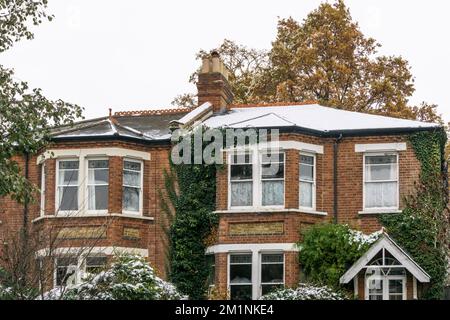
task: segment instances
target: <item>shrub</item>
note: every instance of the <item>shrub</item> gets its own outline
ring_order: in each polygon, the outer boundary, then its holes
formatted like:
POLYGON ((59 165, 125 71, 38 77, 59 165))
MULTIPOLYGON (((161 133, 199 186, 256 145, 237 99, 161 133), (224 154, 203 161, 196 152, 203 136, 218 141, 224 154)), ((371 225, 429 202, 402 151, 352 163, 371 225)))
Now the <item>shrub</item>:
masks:
POLYGON ((164 281, 155 275, 152 268, 145 259, 137 255, 122 254, 116 257, 114 261, 109 269, 98 274, 87 278, 85 283, 69 289, 65 291, 59 288, 54 289, 45 295, 44 299, 49 300, 59 299, 72 300, 174 300, 186 298, 179 294, 175 287, 171 284, 164 281))
POLYGON ((344 300, 347 298, 345 296, 338 292, 333 291, 332 289, 326 286, 315 286, 311 284, 299 284, 299 286, 295 289, 288 288, 272 292, 265 295, 260 298, 262 300, 344 300))
POLYGON ((326 223, 313 226, 305 231, 303 235, 303 239, 299 244, 299 261, 303 268, 305 275, 310 281, 335 288, 339 288, 339 279, 351 265, 365 253, 369 247, 378 237, 380 233, 375 233, 369 236, 367 236, 360 232, 350 229, 347 225, 331 224, 326 223))

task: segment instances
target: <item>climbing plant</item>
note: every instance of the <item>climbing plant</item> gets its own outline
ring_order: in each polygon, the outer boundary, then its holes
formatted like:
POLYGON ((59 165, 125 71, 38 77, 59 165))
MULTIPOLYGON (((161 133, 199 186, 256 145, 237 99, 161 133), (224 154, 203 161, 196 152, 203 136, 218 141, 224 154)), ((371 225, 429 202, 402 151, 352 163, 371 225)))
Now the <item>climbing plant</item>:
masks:
POLYGON ((449 219, 447 205, 447 199, 448 190, 445 177, 446 165, 444 154, 447 136, 444 131, 439 129, 431 132, 421 132, 410 135, 409 140, 421 165, 421 172, 414 194, 405 198, 405 207, 402 213, 397 215, 391 215, 387 214, 380 216, 380 221, 385 227, 390 236, 394 238, 398 244, 408 252, 413 258, 431 277, 430 285, 424 293, 423 298, 428 299, 441 299, 447 275, 447 261, 449 240, 448 227, 449 219))
POLYGON ((170 170, 165 172, 165 192, 161 193, 163 210, 166 214, 168 222, 166 230, 169 248, 168 261, 168 272, 170 281, 184 294, 188 295, 190 299, 203 299, 206 293, 209 270, 205 256, 205 251, 207 247, 207 241, 213 230, 217 229, 219 217, 215 212, 216 180, 216 172, 219 166, 215 164, 207 164, 202 160, 202 164, 194 164, 194 147, 192 143, 192 153, 191 164, 176 164, 171 160, 170 170))

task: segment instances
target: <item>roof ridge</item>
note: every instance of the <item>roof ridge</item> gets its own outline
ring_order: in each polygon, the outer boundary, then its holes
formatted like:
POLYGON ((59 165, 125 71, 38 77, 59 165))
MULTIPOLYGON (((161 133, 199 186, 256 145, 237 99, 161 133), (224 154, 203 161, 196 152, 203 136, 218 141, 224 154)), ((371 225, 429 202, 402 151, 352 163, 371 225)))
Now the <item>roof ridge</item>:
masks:
POLYGON ((264 107, 285 106, 294 106, 305 105, 318 104, 318 101, 314 100, 306 100, 302 102, 281 102, 263 103, 259 103, 239 104, 233 104, 229 107, 234 108, 243 108, 260 107, 264 107))
POLYGON ((158 115, 176 114, 180 113, 189 112, 196 108, 181 107, 179 108, 157 109, 138 110, 126 111, 119 111, 114 113, 114 116, 139 116, 158 115))

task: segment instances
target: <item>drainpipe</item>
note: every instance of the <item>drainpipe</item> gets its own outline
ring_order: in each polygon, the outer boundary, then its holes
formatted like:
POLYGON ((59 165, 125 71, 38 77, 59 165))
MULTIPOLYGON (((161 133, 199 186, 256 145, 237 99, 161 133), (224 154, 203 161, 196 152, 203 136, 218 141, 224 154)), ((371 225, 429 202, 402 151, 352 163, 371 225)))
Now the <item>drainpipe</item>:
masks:
MULTIPOLYGON (((28 197, 25 197, 24 199, 23 218, 23 226, 25 231, 25 235, 26 235, 28 223, 28 197)), ((29 153, 27 152, 25 152, 25 177, 27 181, 29 178, 29 153)))
POLYGON ((333 194, 334 198, 333 202, 334 222, 334 223, 338 223, 338 171, 337 173, 338 167, 338 146, 343 136, 341 134, 334 140, 333 151, 333 194))

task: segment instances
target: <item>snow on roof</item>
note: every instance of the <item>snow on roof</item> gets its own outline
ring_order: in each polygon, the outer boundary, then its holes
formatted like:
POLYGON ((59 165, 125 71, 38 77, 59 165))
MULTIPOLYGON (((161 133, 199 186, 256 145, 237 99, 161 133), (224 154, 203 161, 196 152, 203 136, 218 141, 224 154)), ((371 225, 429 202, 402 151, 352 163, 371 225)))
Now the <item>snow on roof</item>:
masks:
POLYGON ((174 123, 184 125, 188 124, 196 120, 202 116, 204 116, 210 112, 212 112, 212 104, 208 102, 206 102, 191 111, 178 120, 173 120, 174 123))
POLYGON ((276 106, 252 107, 232 107, 229 112, 215 115, 203 122, 208 127, 216 128, 220 127, 241 128, 251 127, 255 128, 262 127, 297 127, 325 132, 374 129, 414 129, 439 127, 439 124, 428 123, 370 114, 349 111, 322 106, 317 104, 297 105, 281 105, 277 104, 276 106))

